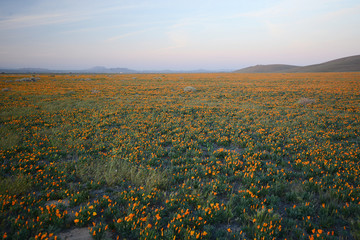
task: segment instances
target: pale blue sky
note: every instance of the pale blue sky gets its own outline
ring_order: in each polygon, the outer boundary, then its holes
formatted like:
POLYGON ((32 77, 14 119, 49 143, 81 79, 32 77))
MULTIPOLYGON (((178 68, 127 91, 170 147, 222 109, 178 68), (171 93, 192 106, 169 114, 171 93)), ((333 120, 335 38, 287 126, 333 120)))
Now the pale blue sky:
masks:
POLYGON ((0 0, 0 67, 42 67, 54 69, 78 69, 96 66, 117 67, 126 67, 139 70, 160 69, 186 70, 203 68, 212 70, 225 69, 237 69, 257 64, 284 63, 298 65, 308 65, 347 56, 360 54, 360 0, 354 0, 215 0, 148 0, 24 0, 0 0))

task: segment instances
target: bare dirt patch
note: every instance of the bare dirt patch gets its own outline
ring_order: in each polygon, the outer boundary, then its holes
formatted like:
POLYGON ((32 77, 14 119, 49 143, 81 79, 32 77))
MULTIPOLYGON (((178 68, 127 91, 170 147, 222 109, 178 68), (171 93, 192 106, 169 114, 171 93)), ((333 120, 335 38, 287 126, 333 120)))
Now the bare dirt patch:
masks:
POLYGON ((61 233, 58 236, 59 238, 65 240, 91 240, 92 238, 90 234, 89 229, 86 227, 82 228, 80 228, 72 229, 72 230, 61 233))

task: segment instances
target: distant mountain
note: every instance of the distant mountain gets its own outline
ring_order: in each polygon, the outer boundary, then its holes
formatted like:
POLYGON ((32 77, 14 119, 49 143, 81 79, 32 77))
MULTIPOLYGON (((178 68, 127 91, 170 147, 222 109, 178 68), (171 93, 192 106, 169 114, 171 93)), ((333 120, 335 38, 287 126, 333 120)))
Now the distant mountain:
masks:
POLYGON ((97 73, 102 74, 120 74, 143 73, 202 73, 223 72, 227 72, 225 71, 214 71, 201 69, 195 70, 187 70, 189 71, 183 70, 144 70, 142 71, 125 68, 108 68, 101 66, 96 66, 88 69, 78 70, 54 70, 42 68, 27 68, 7 69, 3 68, 2 70, 0 67, 0 73, 23 73, 27 74, 50 73, 72 73, 89 74, 93 74, 97 73))
POLYGON ((140 73, 140 71, 138 71, 126 68, 108 68, 100 66, 97 66, 92 68, 81 70, 54 70, 42 68, 27 68, 7 69, 0 69, 0 73, 24 73, 28 74, 41 73, 81 73, 85 74, 90 73, 140 73))
POLYGON ((356 72, 360 71, 360 55, 355 55, 357 56, 352 56, 338 59, 318 64, 311 65, 305 66, 296 66, 281 64, 262 65, 258 65, 250 67, 245 68, 235 71, 237 73, 285 73, 308 72, 356 72))
MULTIPOLYGON (((84 73, 122 73, 126 74, 133 73, 207 73, 216 72, 214 71, 213 71, 202 69, 183 71, 185 70, 167 70, 169 69, 163 70, 134 70, 126 68, 108 68, 100 66, 97 66, 92 68, 84 70, 77 71, 75 72, 84 73)), ((76 71, 71 71, 74 72, 76 71)))
POLYGON ((142 73, 204 73, 225 72, 248 73, 285 73, 308 72, 360 72, 360 55, 359 55, 337 59, 323 63, 305 66, 298 66, 282 64, 258 65, 245 68, 236 71, 228 70, 217 70, 219 71, 201 69, 195 70, 145 70, 143 71, 139 70, 135 70, 127 68, 107 68, 102 66, 98 66, 87 69, 79 70, 54 70, 42 68, 24 68, 10 69, 0 68, 0 73, 22 73, 26 74, 47 73, 81 73, 85 74, 100 73, 110 74, 115 73, 119 74, 142 73))
POLYGON ((48 69, 42 68, 18 68, 16 69, 0 69, 0 73, 25 73, 29 74, 34 73, 51 73, 55 71, 53 71, 48 69))
POLYGON ((85 70, 82 71, 95 72, 106 72, 108 69, 106 67, 100 66, 96 66, 89 69, 85 70))
POLYGON ((83 70, 78 71, 78 72, 83 73, 137 73, 138 71, 126 68, 108 68, 101 66, 97 66, 89 69, 83 70))

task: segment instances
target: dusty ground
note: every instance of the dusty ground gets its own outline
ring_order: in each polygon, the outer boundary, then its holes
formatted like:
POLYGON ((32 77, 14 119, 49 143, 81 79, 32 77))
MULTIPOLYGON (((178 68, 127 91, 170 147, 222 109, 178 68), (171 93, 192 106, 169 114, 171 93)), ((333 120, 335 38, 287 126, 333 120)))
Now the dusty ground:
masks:
POLYGON ((61 233, 58 236, 59 238, 65 240, 91 240, 92 238, 87 227, 83 227, 85 228, 80 228, 72 229, 72 230, 61 233))

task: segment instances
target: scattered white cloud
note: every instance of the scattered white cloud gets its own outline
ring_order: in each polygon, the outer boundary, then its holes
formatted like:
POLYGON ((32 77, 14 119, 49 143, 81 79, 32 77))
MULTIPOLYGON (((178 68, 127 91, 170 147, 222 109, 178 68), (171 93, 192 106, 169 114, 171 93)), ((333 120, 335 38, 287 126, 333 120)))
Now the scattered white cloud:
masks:
POLYGON ((0 29, 4 30, 9 29, 14 29, 34 27, 41 26, 58 24, 67 23, 73 23, 86 20, 97 18, 101 19, 111 14, 117 14, 120 16, 125 12, 132 9, 136 9, 145 7, 147 6, 143 4, 135 5, 122 5, 106 6, 102 6, 91 8, 86 7, 86 5, 82 8, 79 7, 75 9, 71 8, 72 1, 68 3, 68 6, 56 10, 56 6, 53 6, 52 13, 45 12, 41 8, 38 12, 30 14, 16 14, 9 16, 0 16, 0 29))
POLYGON ((154 28, 149 28, 145 29, 136 31, 128 32, 111 37, 106 40, 106 41, 111 42, 112 42, 129 37, 142 34, 154 30, 154 28))
MULTIPOLYGON (((0 29, 5 30, 3 29, 8 29, 25 28, 37 26, 48 25, 54 24, 63 23, 71 21, 74 21, 73 17, 71 20, 67 18, 67 14, 63 14, 57 13, 55 14, 51 14, 31 15, 15 16, 0 20, 0 29)), ((81 18, 76 19, 80 21, 81 18)))

